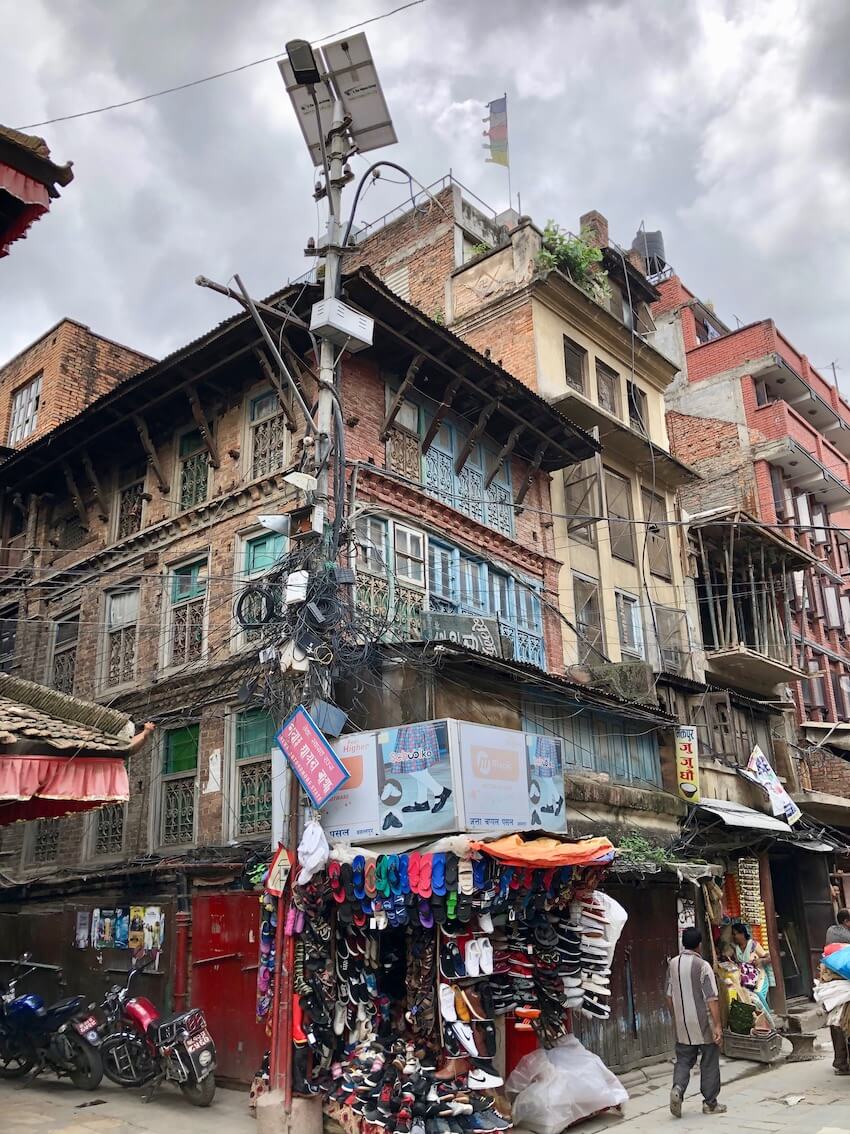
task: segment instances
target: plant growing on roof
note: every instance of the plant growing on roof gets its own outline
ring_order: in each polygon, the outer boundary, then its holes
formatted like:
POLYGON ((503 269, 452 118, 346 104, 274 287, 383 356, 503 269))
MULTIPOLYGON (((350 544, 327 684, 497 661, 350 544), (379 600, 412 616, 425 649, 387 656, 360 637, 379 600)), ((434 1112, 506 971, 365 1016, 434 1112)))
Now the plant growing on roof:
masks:
POLYGON ((556 269, 564 273, 591 298, 606 306, 611 300, 611 289, 607 272, 598 266, 602 260, 602 251, 592 243, 590 229, 583 228, 580 235, 576 236, 562 229, 555 221, 550 219, 543 230, 543 246, 537 257, 537 267, 546 272, 556 269))

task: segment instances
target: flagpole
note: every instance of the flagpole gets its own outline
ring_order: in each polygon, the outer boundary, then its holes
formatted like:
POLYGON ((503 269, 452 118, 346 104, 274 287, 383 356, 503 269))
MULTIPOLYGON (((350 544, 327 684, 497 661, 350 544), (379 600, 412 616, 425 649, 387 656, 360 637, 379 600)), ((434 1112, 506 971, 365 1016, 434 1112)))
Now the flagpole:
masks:
MULTIPOLYGON (((507 159, 507 163, 506 167, 507 171, 508 189, 508 209, 512 209, 512 193, 511 178, 510 155, 509 144, 508 142, 507 159)), ((507 129, 508 120, 507 107, 507 92, 504 93, 505 107, 505 116, 507 137, 509 138, 509 133, 507 129)))

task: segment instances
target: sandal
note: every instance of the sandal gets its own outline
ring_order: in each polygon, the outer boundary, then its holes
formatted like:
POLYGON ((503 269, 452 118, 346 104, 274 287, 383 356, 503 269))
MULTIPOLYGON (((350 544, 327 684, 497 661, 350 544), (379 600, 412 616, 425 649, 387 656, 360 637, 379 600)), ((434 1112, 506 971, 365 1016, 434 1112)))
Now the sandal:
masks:
POLYGON ((419 888, 418 892, 421 897, 427 899, 431 897, 433 892, 432 886, 433 858, 432 854, 422 854, 420 857, 419 880, 419 888))

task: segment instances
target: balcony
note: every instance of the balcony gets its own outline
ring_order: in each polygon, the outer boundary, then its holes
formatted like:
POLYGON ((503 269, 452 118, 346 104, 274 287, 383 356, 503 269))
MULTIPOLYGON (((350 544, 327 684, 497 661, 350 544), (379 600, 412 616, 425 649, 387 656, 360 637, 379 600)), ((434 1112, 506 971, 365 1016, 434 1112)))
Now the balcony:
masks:
POLYGON ((565 393, 553 400, 553 404, 568 418, 588 432, 598 427, 605 452, 620 457, 645 475, 654 474, 656 480, 672 489, 699 479, 699 475, 687 465, 679 461, 661 446, 611 413, 590 400, 577 390, 567 389, 565 393))
POLYGON ((718 679, 754 691, 768 691, 780 684, 800 680, 806 673, 795 664, 789 598, 786 583, 789 573, 816 564, 816 558, 742 511, 719 511, 693 516, 690 525, 690 536, 699 566, 697 588, 708 672, 718 679))
POLYGON ((756 381, 763 382, 767 394, 772 402, 785 402, 810 426, 826 437, 844 457, 850 457, 850 420, 841 415, 824 395, 816 390, 778 353, 773 353, 760 360, 754 367, 752 373, 756 381))

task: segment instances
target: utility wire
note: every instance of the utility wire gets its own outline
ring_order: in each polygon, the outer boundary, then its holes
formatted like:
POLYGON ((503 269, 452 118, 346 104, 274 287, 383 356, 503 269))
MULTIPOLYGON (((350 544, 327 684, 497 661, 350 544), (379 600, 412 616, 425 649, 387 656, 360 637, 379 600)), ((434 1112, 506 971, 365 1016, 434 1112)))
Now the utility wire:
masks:
MULTIPOLYGON (((15 129, 23 131, 39 127, 86 117, 137 104, 148 100, 184 90, 264 64, 284 57, 286 52, 280 52, 248 63, 181 84, 140 96, 84 111, 57 117, 16 127, 15 129)), ((408 0, 410 1, 389 11, 378 14, 334 32, 317 37, 316 44, 324 40, 331 39, 382 20, 426 2, 426 0, 408 0)))

